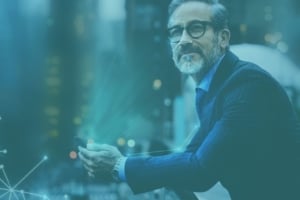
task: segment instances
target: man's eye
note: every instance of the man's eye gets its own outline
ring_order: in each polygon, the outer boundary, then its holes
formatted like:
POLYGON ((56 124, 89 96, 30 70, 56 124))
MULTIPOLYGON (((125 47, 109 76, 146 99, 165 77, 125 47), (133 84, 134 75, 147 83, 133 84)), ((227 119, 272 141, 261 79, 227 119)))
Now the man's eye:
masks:
POLYGON ((171 37, 180 36, 182 32, 182 30, 180 29, 172 29, 174 30, 170 30, 169 34, 171 37))
POLYGON ((200 24, 195 24, 197 25, 193 25, 190 27, 190 31, 193 32, 202 32, 204 30, 204 26, 200 24))

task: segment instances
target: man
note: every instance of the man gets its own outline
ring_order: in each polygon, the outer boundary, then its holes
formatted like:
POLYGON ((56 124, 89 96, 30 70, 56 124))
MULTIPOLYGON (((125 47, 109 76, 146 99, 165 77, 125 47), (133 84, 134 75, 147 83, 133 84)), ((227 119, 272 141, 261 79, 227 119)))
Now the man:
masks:
POLYGON ((197 86, 197 95, 196 106, 201 126, 184 152, 174 153, 162 156, 150 157, 124 157, 115 147, 108 145, 91 145, 86 149, 80 147, 79 155, 90 175, 99 178, 106 176, 112 176, 122 181, 126 181, 135 193, 145 192, 162 187, 168 187, 176 190, 195 191, 206 191, 219 181, 224 185, 233 200, 258 199, 270 200, 279 199, 300 199, 299 136, 299 128, 297 118, 283 89, 270 75, 254 64, 239 60, 229 49, 230 30, 228 30, 226 9, 219 2, 212 0, 173 0, 169 7, 168 31, 175 65, 184 74, 191 75, 197 86))

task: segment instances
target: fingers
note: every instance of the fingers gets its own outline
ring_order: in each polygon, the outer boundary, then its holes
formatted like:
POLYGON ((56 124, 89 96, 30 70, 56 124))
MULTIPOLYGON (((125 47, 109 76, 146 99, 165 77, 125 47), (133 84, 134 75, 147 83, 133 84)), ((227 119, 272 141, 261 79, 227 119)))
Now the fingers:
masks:
POLYGON ((113 153, 108 151, 93 151, 85 149, 86 148, 79 147, 79 151, 78 155, 81 160, 86 167, 86 168, 93 169, 97 170, 103 168, 103 169, 110 168, 114 163, 115 157, 113 153))
POLYGON ((100 151, 89 150, 85 148, 80 147, 78 148, 79 150, 79 156, 82 156, 79 158, 81 158, 86 161, 86 160, 90 160, 94 162, 97 162, 102 159, 106 158, 110 158, 112 155, 113 154, 109 151, 108 151, 98 150, 100 151))
POLYGON ((88 143, 87 145, 87 149, 89 150, 96 151, 114 151, 116 148, 113 146, 106 144, 89 143, 88 143))
POLYGON ((95 178, 96 176, 96 174, 102 174, 102 173, 107 171, 105 165, 105 163, 99 158, 94 158, 90 159, 84 156, 83 155, 80 151, 79 153, 79 157, 83 163, 83 167, 87 170, 89 176, 95 178))
POLYGON ((89 166, 94 167, 95 167, 101 164, 105 158, 109 157, 108 153, 103 151, 91 151, 84 148, 79 148, 79 154, 78 152, 79 157, 83 162, 89 166))
POLYGON ((86 148, 89 150, 98 151, 102 150, 101 149, 102 144, 92 143, 88 143, 86 148))
POLYGON ((92 178, 95 178, 95 176, 92 172, 88 171, 88 176, 92 178))
POLYGON ((85 164, 91 166, 89 165, 93 165, 92 158, 93 158, 92 154, 93 153, 84 148, 80 147, 78 147, 79 151, 78 155, 82 162, 85 163, 85 164))
POLYGON ((117 161, 122 155, 119 150, 115 147, 110 145, 104 144, 88 143, 87 148, 79 147, 81 146, 78 147, 79 151, 78 155, 82 162, 84 167, 87 171, 90 177, 111 177, 111 172, 114 166, 117 161))
POLYGON ((87 155, 89 155, 89 151, 87 149, 80 146, 78 147, 79 153, 80 154, 82 154, 82 156, 86 157, 90 157, 87 155))

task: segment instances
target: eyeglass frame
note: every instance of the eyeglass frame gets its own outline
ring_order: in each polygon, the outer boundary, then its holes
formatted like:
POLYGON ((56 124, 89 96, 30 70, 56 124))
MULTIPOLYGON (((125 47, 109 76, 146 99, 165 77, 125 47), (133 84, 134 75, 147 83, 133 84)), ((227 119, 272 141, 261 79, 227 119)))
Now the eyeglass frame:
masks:
POLYGON ((178 43, 180 40, 182 36, 184 29, 188 35, 193 39, 198 39, 202 37, 206 32, 207 28, 208 25, 212 27, 214 27, 212 21, 211 21, 193 20, 189 22, 188 23, 188 24, 184 26, 177 25, 167 28, 167 32, 169 40, 172 43, 178 43), (193 36, 193 34, 191 34, 190 28, 193 27, 191 26, 196 24, 200 24, 203 25, 203 29, 202 33, 198 36, 193 36), (172 30, 176 30, 177 28, 179 29, 181 33, 175 41, 172 41, 171 32, 172 30))

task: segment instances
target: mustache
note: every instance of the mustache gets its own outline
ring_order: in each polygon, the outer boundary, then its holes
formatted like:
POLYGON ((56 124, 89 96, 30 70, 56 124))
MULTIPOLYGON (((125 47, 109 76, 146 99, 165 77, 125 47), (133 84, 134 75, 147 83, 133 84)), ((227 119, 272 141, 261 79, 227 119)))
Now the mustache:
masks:
POLYGON ((189 43, 187 44, 183 44, 180 46, 178 48, 175 52, 177 56, 177 60, 179 60, 180 59, 182 55, 190 53, 200 53, 198 54, 203 55, 203 52, 201 48, 195 45, 189 43))

